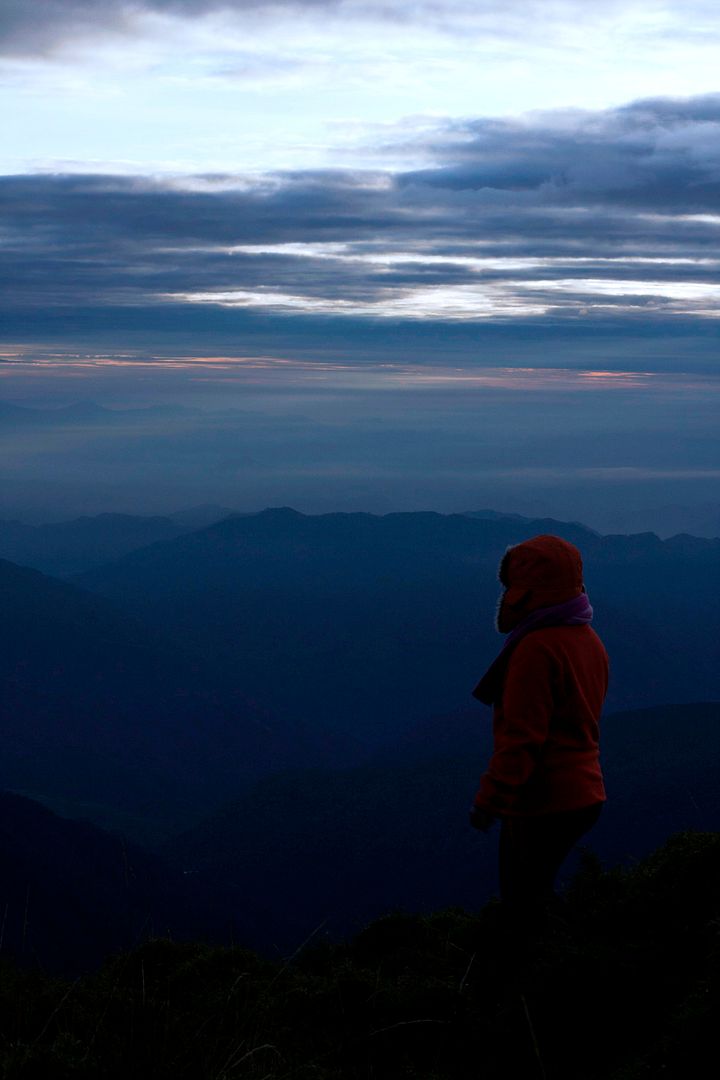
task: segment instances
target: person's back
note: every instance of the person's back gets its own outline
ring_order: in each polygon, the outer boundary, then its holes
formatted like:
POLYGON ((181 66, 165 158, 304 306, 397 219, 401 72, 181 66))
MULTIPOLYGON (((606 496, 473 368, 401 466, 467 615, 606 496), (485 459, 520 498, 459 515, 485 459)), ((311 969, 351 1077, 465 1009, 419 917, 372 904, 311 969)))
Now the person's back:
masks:
POLYGON ((511 816, 539 814, 571 810, 606 799, 599 759, 599 719, 608 683, 608 658, 602 642, 590 626, 557 626, 541 627, 519 641, 509 660, 502 695, 495 705, 493 718, 495 749, 488 771, 482 779, 476 803, 511 816))

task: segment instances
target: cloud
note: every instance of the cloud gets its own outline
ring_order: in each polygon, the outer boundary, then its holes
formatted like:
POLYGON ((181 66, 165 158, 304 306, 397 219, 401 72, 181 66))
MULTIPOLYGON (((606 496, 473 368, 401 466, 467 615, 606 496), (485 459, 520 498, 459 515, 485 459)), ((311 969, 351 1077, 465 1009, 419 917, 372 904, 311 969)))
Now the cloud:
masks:
MULTIPOLYGON (((237 18, 270 19, 279 17, 341 10, 349 8, 357 13, 358 5, 342 0, 5 0, 0 7, 0 40, 3 52, 10 55, 29 56, 51 54, 68 43, 105 37, 138 35, 143 32, 143 20, 150 16, 168 16, 180 19, 196 19, 216 13, 229 14, 237 18)), ((383 12, 383 4, 366 6, 365 17, 383 12)))
POLYGON ((0 40, 3 52, 10 55, 29 56, 52 54, 67 43, 118 35, 125 36, 141 33, 143 15, 168 15, 183 18, 197 18, 212 12, 232 9, 239 14, 256 12, 264 8, 312 8, 320 6, 335 6, 334 0, 291 0, 275 4, 264 4, 262 0, 3 0, 0 10, 0 40))
POLYGON ((161 17, 192 21, 213 15, 242 22, 271 24, 303 17, 332 18, 346 23, 405 24, 424 26, 436 34, 465 35, 469 32, 500 42, 509 39, 526 38, 531 25, 535 40, 574 39, 584 26, 608 25, 620 28, 630 39, 685 40, 707 46, 708 37, 719 34, 717 7, 709 0, 668 0, 660 7, 649 12, 645 0, 604 0, 602 5, 590 5, 581 0, 446 0, 316 0, 4 0, 0 8, 0 43, 4 54, 26 57, 51 55, 66 46, 107 37, 137 36, 145 31, 148 19, 161 17))
POLYGON ((180 328, 210 318, 198 309, 226 309, 226 318, 377 320, 396 323, 611 319, 647 326, 659 319, 714 320, 720 307, 720 94, 685 100, 651 99, 610 110, 530 114, 518 120, 470 120, 434 130, 427 147, 435 167, 397 174, 368 170, 322 170, 274 173, 259 177, 216 175, 174 178, 34 175, 0 178, 0 223, 6 240, 0 277, 8 324, 17 331, 57 314, 66 327, 88 325, 93 311, 113 311, 120 327, 126 313, 143 311, 143 326, 166 327, 170 307, 180 328))
POLYGON ((539 203, 549 208, 553 206, 625 205, 636 209, 693 213, 718 210, 720 201, 720 93, 686 100, 656 99, 635 102, 624 107, 593 112, 576 110, 530 115, 518 120, 479 120, 451 125, 452 138, 444 146, 442 138, 426 147, 437 159, 449 162, 446 167, 405 174, 401 183, 478 193, 490 203, 497 203, 499 193, 512 193, 527 206, 539 203))

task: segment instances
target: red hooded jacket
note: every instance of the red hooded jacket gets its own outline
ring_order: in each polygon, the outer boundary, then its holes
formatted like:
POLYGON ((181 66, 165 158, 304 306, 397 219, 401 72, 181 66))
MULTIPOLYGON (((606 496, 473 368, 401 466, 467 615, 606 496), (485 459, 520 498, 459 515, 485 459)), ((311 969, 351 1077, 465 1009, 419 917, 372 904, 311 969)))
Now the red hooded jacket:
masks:
MULTIPOLYGON (((499 816, 532 816, 582 808, 606 799, 599 757, 599 722, 608 683, 609 659, 598 634, 588 625, 552 625, 533 630, 518 641, 509 657, 501 693, 494 706, 494 751, 475 798, 475 805, 499 816)), ((538 608, 565 602, 583 592, 581 555, 574 546, 557 537, 541 536, 509 549, 501 564, 501 580, 506 586, 498 621, 504 628, 538 608)))

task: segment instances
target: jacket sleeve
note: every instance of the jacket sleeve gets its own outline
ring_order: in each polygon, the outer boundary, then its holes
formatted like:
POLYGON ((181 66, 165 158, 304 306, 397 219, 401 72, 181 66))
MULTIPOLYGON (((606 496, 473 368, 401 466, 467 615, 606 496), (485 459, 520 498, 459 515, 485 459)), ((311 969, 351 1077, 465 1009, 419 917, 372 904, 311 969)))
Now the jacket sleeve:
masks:
POLYGON ((508 664, 500 708, 496 717, 494 736, 494 751, 487 770, 481 779, 474 804, 496 814, 512 812, 518 793, 534 772, 540 753, 548 735, 550 722, 554 710, 553 677, 556 660, 548 650, 529 634, 515 649, 508 664))

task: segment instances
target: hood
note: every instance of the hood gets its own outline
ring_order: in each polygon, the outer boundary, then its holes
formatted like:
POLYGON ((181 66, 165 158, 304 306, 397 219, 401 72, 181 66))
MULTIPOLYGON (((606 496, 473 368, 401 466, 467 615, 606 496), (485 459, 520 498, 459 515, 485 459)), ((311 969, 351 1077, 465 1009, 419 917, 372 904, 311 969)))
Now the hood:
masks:
POLYGON ((500 603, 503 608, 507 606, 524 615, 538 608, 556 605, 579 596, 584 591, 582 558, 578 549, 572 544, 557 536, 547 534, 537 536, 507 549, 499 566, 499 578, 505 589, 500 603))

